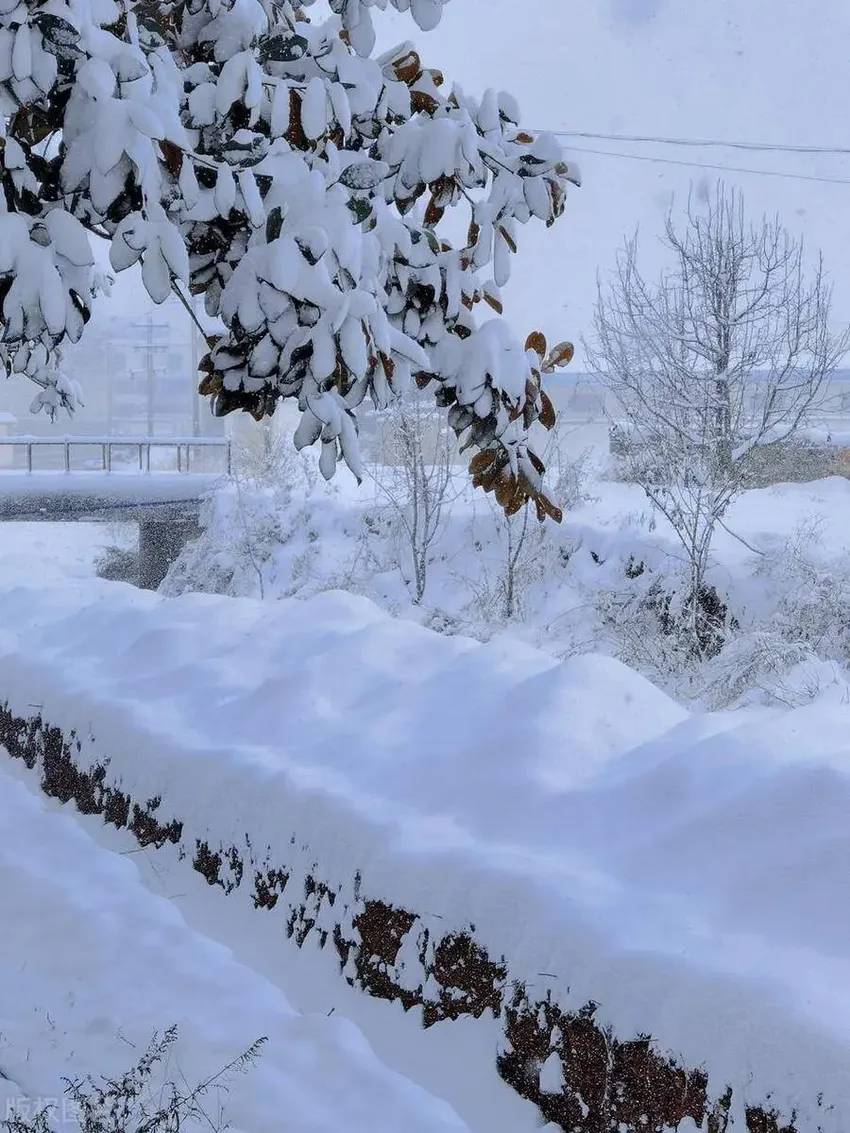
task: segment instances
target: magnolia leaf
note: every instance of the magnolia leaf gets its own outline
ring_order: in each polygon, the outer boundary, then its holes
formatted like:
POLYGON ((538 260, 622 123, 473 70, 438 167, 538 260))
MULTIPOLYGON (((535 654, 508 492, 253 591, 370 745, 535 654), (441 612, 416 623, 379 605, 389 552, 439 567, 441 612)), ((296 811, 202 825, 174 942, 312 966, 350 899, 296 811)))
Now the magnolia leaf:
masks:
POLYGON ((309 43, 307 39, 297 35, 277 34, 268 37, 259 44, 258 55, 259 61, 264 63, 269 61, 282 62, 294 62, 302 59, 309 49, 309 43))
POLYGON ((556 368, 563 367, 570 363, 574 355, 575 350, 572 343, 565 341, 556 345, 549 354, 542 367, 545 372, 550 372, 556 368))
POLYGON ((280 207, 276 206, 269 213, 266 222, 266 242, 271 243, 279 237, 282 229, 283 219, 282 211, 280 207))
POLYGON ((512 253, 517 253, 517 245, 513 238, 504 227, 500 225, 498 230, 508 246, 512 253))
POLYGON ((545 336, 540 331, 535 331, 530 333, 525 343, 525 350, 535 352, 541 359, 546 355, 547 347, 545 336))
POLYGON ((519 512, 526 502, 528 498, 522 490, 517 490, 513 498, 504 508, 504 513, 507 518, 519 512))
POLYGON ((478 475, 490 467, 496 459, 498 453, 493 449, 489 449, 477 453, 471 460, 469 464, 469 471, 474 476, 478 475))
POLYGON ((76 45, 80 37, 79 31, 68 21, 63 18, 48 12, 40 12, 33 16, 32 22, 36 23, 44 38, 46 47, 50 51, 50 46, 67 47, 76 45))
POLYGON ((439 255, 441 251, 440 243, 433 231, 428 228, 424 229, 424 233, 430 249, 434 255, 439 255))
POLYGON ((377 187, 389 175, 389 166, 381 161, 364 161, 351 164, 344 170, 339 179, 340 183, 350 189, 364 191, 371 190, 377 187))
MULTIPOLYGON (((547 394, 541 390, 540 393, 540 398, 542 405, 542 409, 538 418, 540 422, 547 430, 551 430, 555 426, 556 420, 556 416, 553 404, 547 394)), ((542 468, 537 470, 542 473, 542 468)))
POLYGON ((393 64, 393 68, 399 81, 409 85, 416 81, 422 75, 422 67, 419 55, 415 51, 411 51, 393 64))
POLYGON ((558 507, 542 493, 538 493, 534 498, 538 508, 538 516, 540 519, 540 511, 542 511, 557 523, 561 523, 563 519, 563 514, 562 509, 558 507))
POLYGON ((372 204, 368 198, 352 198, 347 202, 347 206, 353 214, 356 222, 361 223, 365 222, 372 214, 372 204))

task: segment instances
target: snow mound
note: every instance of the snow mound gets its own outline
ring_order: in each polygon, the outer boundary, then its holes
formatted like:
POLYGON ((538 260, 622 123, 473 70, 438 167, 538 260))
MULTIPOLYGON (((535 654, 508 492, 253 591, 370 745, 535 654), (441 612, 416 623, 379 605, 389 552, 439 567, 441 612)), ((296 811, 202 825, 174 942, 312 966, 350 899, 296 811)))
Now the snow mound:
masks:
POLYGON ((440 918, 440 932, 474 930, 490 957, 506 956, 512 975, 538 987, 542 974, 564 1008, 575 1011, 592 998, 621 1037, 647 1032, 688 1066, 705 1066, 712 1082, 734 1085, 737 1100, 797 1109, 802 1121, 820 1091, 837 1106, 824 1129, 840 1128, 850 1090, 850 927, 843 882, 850 867, 848 709, 836 684, 803 708, 691 716, 643 679, 609 658, 590 654, 561 662, 502 636, 483 644, 391 619, 368 600, 338 592, 268 603, 198 594, 169 599, 116 584, 70 581, 61 590, 20 585, 0 595, 0 694, 21 717, 41 703, 45 720, 85 739, 79 759, 90 765, 105 758, 132 798, 162 797, 161 822, 175 816, 214 842, 268 846, 271 860, 305 876, 319 862, 322 879, 352 900, 352 875, 360 869, 369 893, 395 905, 440 918))

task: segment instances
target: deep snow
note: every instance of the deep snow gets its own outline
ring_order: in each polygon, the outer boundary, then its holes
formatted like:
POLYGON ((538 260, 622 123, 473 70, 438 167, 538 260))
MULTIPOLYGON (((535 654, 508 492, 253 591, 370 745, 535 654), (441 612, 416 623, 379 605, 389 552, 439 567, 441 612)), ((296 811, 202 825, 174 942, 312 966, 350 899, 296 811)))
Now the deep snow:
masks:
POLYGON ((226 1080, 227 1094, 214 1089, 204 1103, 211 1120, 227 1119, 235 1131, 316 1131, 460 1131, 467 1128, 447 1105, 380 1064, 357 1028, 342 1017, 296 1013, 279 989, 237 961, 229 950, 191 930, 171 901, 151 894, 144 886, 132 859, 101 848, 86 835, 72 815, 55 809, 0 767, 0 887, 3 904, 3 929, 0 940, 3 993, 0 1003, 0 1119, 59 1100, 52 1118, 63 1128, 75 1128, 74 1111, 63 1104, 62 1077, 117 1076, 136 1062, 153 1034, 177 1022, 180 1035, 167 1063, 153 1073, 153 1091, 169 1080, 193 1086, 221 1069, 261 1036, 269 1037, 255 1067, 226 1080))
POLYGON ((360 867, 372 893, 440 918, 443 930, 473 922, 489 951, 507 956, 516 975, 534 981, 547 972, 561 1002, 577 1007, 593 997, 620 1034, 650 1031, 661 1046, 738 1088, 738 1103, 772 1093, 774 1105, 805 1115, 820 1090, 838 1105, 823 1128, 846 1125, 850 920, 844 913, 843 885, 850 862, 844 819, 850 799, 846 760, 846 689, 837 684, 804 708, 693 716, 615 660, 591 654, 562 663, 504 636, 486 645, 394 620, 364 599, 336 592, 274 604, 199 595, 168 599, 115 584, 69 580, 61 587, 34 587, 6 572, 0 606, 0 687, 21 712, 37 696, 50 722, 97 738, 82 758, 108 754, 131 794, 164 797, 163 809, 226 841, 250 833, 281 861, 294 864, 290 833, 296 833, 304 873, 317 858, 327 879, 350 889, 353 870, 360 867))

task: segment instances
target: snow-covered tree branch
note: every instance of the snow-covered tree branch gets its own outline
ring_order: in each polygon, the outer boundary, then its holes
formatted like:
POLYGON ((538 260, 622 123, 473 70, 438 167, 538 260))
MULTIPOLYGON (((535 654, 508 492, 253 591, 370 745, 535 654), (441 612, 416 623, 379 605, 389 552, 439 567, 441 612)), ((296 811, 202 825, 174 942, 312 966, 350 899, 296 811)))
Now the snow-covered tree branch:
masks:
MULTIPOLYGON (((38 382, 47 408, 72 407, 76 393, 52 368, 56 347, 79 340, 99 289, 89 235, 109 240, 112 267, 119 272, 139 263, 146 290, 157 303, 183 288, 204 296, 207 312, 225 324, 201 363, 201 387, 219 416, 237 410, 267 417, 281 398, 296 398, 302 416, 294 438, 297 447, 322 442, 321 471, 330 478, 340 458, 360 476, 355 410, 367 396, 381 408, 409 381, 432 387, 456 434, 473 450, 472 475, 510 511, 533 499, 539 517, 560 515, 542 489, 543 465, 528 436, 535 422, 551 425, 552 408, 541 388, 541 374, 568 361, 572 349, 562 343, 550 354, 537 332, 522 346, 502 319, 499 289, 508 279, 519 226, 534 217, 551 226, 563 211, 566 186, 579 180, 553 137, 522 132, 514 99, 491 91, 474 100, 426 65, 409 43, 373 59, 372 9, 387 0, 330 0, 331 18, 311 21, 303 0, 0 0, 0 243, 1 361, 38 382), (468 209, 467 237, 459 248, 445 240, 440 224, 450 205, 468 209), (481 322, 475 312, 483 300, 497 316, 481 322)), ((390 0, 426 30, 437 24, 444 0, 390 0)))

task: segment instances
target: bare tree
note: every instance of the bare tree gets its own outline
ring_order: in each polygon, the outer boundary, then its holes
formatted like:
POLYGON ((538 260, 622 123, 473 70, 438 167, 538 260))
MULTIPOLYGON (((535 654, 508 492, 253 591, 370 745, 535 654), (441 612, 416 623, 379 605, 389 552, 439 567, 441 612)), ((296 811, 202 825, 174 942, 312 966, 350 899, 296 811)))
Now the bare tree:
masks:
POLYGON ((606 290, 600 281, 593 343, 585 345, 590 367, 613 394, 626 426, 620 453, 631 480, 641 485, 652 504, 667 518, 685 549, 691 580, 684 611, 697 653, 706 650, 701 611, 712 538, 732 499, 745 487, 754 452, 759 444, 790 439, 825 395, 827 380, 849 347, 848 333, 833 334, 830 329, 831 292, 820 256, 807 276, 802 242, 793 238, 776 218, 747 221, 742 195, 720 183, 702 208, 689 201, 681 229, 669 212, 662 241, 672 261, 653 284, 638 269, 638 235, 627 240, 617 259, 613 281, 606 290))
POLYGON ((434 547, 443 531, 448 506, 458 493, 454 486, 453 466, 456 447, 452 434, 427 400, 420 394, 411 393, 395 402, 387 412, 379 442, 379 465, 375 480, 392 513, 396 532, 404 549, 399 565, 416 603, 421 602, 426 591, 428 574, 434 547), (409 573, 405 568, 405 559, 409 560, 409 573))

